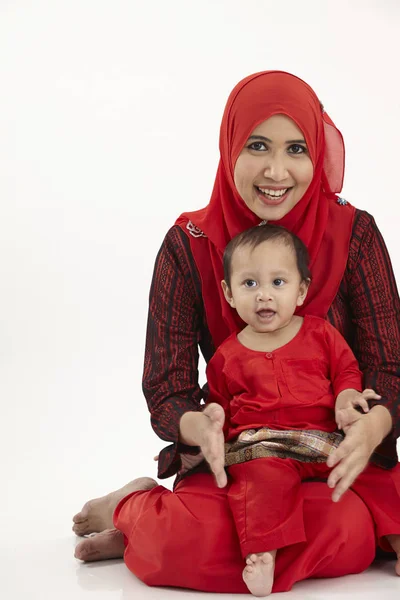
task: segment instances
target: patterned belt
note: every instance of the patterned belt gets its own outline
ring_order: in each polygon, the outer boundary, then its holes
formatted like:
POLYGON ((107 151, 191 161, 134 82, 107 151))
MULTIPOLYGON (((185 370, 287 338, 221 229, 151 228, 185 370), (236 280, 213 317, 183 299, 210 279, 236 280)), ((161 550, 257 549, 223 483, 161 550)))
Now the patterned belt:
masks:
POLYGON ((330 433, 316 430, 273 430, 269 428, 260 429, 252 429, 241 432, 236 440, 225 443, 225 466, 236 464, 259 458, 269 457, 292 458, 304 462, 325 462, 327 458, 339 445, 345 436, 337 432, 330 433))

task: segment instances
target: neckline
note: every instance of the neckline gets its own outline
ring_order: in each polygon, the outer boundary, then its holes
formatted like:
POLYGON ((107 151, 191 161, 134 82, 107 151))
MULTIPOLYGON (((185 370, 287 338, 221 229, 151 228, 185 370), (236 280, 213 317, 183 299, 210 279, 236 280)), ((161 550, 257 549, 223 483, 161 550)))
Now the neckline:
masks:
POLYGON ((244 345, 238 338, 238 333, 233 334, 236 342, 241 348, 246 350, 252 353, 263 354, 263 355, 268 354, 273 354, 278 352, 294 343, 298 341, 298 338, 302 337, 304 332, 305 326, 305 321, 309 319, 309 315, 305 315, 298 331, 289 341, 273 350, 256 350, 244 345))

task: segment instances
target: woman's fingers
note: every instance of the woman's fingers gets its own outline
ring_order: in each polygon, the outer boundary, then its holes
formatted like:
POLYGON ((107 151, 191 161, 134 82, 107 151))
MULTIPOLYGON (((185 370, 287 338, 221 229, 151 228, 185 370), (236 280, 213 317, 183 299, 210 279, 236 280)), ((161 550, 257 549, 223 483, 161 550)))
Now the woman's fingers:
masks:
POLYGON ((342 496, 351 486, 360 473, 364 470, 368 462, 368 460, 361 454, 357 452, 352 452, 335 467, 329 475, 327 483, 330 488, 334 489, 332 496, 332 500, 335 502, 339 501, 342 496))
POLYGON ((226 473, 224 467, 225 462, 224 447, 224 443, 223 438, 220 442, 210 450, 208 462, 213 473, 215 477, 218 487, 224 487, 227 482, 227 478, 226 473))
POLYGON ((359 415, 359 420, 354 423, 349 427, 347 435, 345 439, 339 446, 328 458, 327 465, 333 468, 328 478, 328 486, 333 489, 332 500, 337 502, 367 465, 370 456, 372 452, 370 430, 367 425, 366 416, 359 415))
POLYGON ((348 442, 346 445, 346 439, 345 439, 327 459, 327 466, 332 468, 336 465, 347 456, 352 451, 352 447, 348 442))
POLYGON ((214 473, 217 485, 220 488, 225 487, 227 484, 227 476, 224 467, 220 468, 222 469, 218 469, 218 471, 214 473))
POLYGON ((360 473, 362 469, 360 470, 354 467, 354 469, 344 470, 343 474, 334 486, 329 486, 335 488, 332 494, 332 498, 333 502, 338 502, 343 495, 351 486, 357 477, 360 473))
POLYGON ((209 418, 209 423, 204 431, 203 442, 201 449, 205 459, 206 459, 215 477, 218 487, 224 487, 227 483, 227 476, 224 468, 225 460, 225 452, 223 428, 225 417, 224 411, 221 406, 215 403, 210 403, 202 413, 209 418))

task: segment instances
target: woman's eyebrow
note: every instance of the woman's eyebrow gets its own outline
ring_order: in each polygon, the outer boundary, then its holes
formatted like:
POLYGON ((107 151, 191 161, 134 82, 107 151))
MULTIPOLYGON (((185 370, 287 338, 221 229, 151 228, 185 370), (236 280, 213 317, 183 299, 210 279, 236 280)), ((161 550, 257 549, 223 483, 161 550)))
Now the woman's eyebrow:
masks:
MULTIPOLYGON (((250 140, 256 140, 254 139, 266 141, 270 143, 274 143, 270 139, 264 136, 258 135, 253 135, 248 138, 250 140)), ((303 139, 299 139, 295 140, 288 140, 284 143, 289 144, 298 144, 303 143, 301 144, 306 144, 306 141, 303 139)))

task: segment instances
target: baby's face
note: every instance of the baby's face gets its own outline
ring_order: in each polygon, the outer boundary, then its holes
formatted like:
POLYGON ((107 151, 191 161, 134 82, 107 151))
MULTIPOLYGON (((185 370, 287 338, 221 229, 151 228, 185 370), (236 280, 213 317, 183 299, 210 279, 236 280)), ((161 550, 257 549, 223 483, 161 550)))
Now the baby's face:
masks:
POLYGON ((297 307, 303 304, 307 291, 307 284, 302 281, 297 265, 295 250, 280 240, 269 240, 252 249, 249 245, 239 246, 234 252, 231 264, 231 284, 230 295, 225 292, 227 300, 237 311, 240 317, 255 331, 261 333, 273 332, 282 328, 289 324, 297 307))

